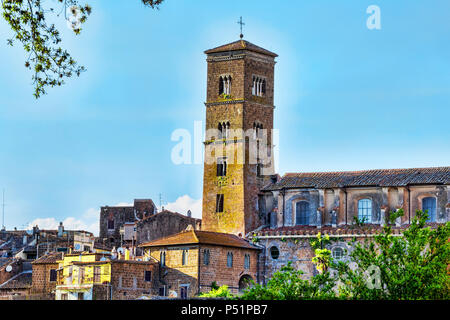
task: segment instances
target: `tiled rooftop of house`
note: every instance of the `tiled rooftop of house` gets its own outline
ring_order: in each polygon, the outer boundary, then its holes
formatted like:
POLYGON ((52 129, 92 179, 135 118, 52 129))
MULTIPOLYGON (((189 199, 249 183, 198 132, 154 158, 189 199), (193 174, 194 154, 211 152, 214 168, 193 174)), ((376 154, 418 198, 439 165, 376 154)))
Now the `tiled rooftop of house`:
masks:
POLYGON ((185 231, 163 238, 155 240, 145 243, 141 244, 140 247, 151 247, 168 246, 175 245, 198 244, 205 244, 244 248, 253 249, 259 249, 245 240, 241 238, 231 234, 213 232, 205 231, 192 230, 188 231, 185 231))
POLYGON ((384 187, 395 186, 404 186, 418 184, 450 184, 450 167, 434 167, 430 168, 391 169, 385 169, 358 171, 326 172, 294 173, 287 173, 276 183, 266 186, 263 190, 267 191, 278 190, 284 188, 336 188, 343 187, 376 186, 384 187))
POLYGON ((48 264, 57 263, 57 261, 62 259, 63 255, 61 252, 57 252, 55 253, 51 253, 43 256, 32 262, 32 264, 48 264))
POLYGON ((2 284, 0 285, 0 289, 23 289, 30 288, 32 284, 32 273, 30 272, 23 272, 21 273, 2 284))

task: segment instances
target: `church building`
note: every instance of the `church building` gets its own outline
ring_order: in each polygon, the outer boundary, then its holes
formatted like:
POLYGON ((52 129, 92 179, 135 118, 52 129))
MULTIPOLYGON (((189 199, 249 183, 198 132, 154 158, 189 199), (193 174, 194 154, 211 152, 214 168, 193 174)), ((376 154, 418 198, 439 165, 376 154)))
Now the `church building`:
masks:
POLYGON ((140 244, 144 251, 165 266, 167 257, 171 257, 170 268, 159 276, 166 286, 160 291, 166 295, 171 291, 177 296, 190 297, 210 289, 214 280, 218 286, 225 284, 239 291, 244 287, 243 279, 251 279, 263 284, 289 260, 307 276, 315 275, 317 271, 311 261, 314 253, 308 242, 319 233, 330 235, 333 241, 330 247, 334 259, 346 260, 352 249, 352 241, 374 236, 388 219, 389 213, 403 208, 405 215, 397 220, 394 232, 399 233, 411 223, 416 210, 428 211, 430 226, 449 221, 450 211, 450 167, 395 169, 337 172, 288 173, 281 177, 274 173, 272 132, 274 111, 274 74, 277 54, 244 40, 240 40, 205 51, 207 64, 205 155, 203 182, 203 201, 201 231, 185 230, 175 235, 140 244), (364 228, 357 227, 362 221, 364 228))

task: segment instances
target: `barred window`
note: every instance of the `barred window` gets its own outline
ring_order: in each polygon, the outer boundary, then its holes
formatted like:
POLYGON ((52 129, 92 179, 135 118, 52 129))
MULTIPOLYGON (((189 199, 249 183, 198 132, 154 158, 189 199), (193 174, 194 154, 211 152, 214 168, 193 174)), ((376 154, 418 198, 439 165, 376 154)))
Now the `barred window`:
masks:
POLYGON ((340 247, 336 247, 332 249, 332 257, 337 260, 341 260, 345 255, 344 249, 340 247))

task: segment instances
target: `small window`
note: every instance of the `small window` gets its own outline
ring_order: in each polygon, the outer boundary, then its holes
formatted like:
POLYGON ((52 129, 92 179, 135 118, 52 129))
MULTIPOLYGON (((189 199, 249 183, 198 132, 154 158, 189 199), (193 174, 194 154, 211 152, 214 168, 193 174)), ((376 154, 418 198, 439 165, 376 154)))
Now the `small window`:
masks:
POLYGON ((296 203, 296 225, 307 225, 309 224, 310 212, 310 206, 309 202, 305 201, 300 201, 296 203))
POLYGON ((55 269, 51 269, 50 272, 50 282, 56 282, 57 280, 57 271, 55 269))
POLYGON ((345 253, 343 248, 339 247, 336 247, 332 249, 332 257, 337 260, 340 260, 344 258, 345 253))
POLYGON ((208 249, 204 249, 203 254, 203 259, 204 265, 209 265, 210 261, 210 250, 208 249))
POLYGON ((224 202, 224 195, 222 194, 217 194, 216 201, 216 212, 218 213, 223 212, 224 202))
POLYGON ((182 264, 183 266, 187 264, 188 262, 188 251, 187 249, 183 249, 182 256, 182 264))
POLYGON ((150 282, 151 280, 151 271, 145 271, 145 273, 144 277, 146 282, 150 282))
POLYGON ((165 285, 164 287, 160 287, 159 290, 159 296, 166 296, 166 292, 165 285))
POLYGON ((160 253, 160 263, 161 267, 165 267, 166 265, 166 252, 164 251, 160 253))
POLYGON ((270 252, 272 259, 276 260, 277 259, 278 259, 280 253, 278 248, 276 246, 272 246, 270 249, 270 252))
POLYGON ((233 254, 232 252, 228 252, 227 257, 227 267, 231 267, 229 268, 233 267, 233 254))
POLYGON ((366 223, 370 223, 372 220, 372 200, 370 199, 362 199, 358 201, 358 219, 366 223))
POLYGON ((227 172, 227 162, 225 158, 218 158, 217 161, 217 176, 226 176, 227 172))
POLYGON ((114 230, 115 228, 114 224, 114 220, 113 219, 109 219, 111 220, 108 220, 107 224, 108 228, 108 230, 114 230))
POLYGON ((250 270, 250 256, 249 254, 245 254, 244 257, 244 268, 248 270, 249 268, 250 270))
POLYGON ((427 223, 428 222, 435 222, 436 220, 436 198, 432 197, 427 197, 422 200, 422 211, 427 213, 428 215, 427 223))

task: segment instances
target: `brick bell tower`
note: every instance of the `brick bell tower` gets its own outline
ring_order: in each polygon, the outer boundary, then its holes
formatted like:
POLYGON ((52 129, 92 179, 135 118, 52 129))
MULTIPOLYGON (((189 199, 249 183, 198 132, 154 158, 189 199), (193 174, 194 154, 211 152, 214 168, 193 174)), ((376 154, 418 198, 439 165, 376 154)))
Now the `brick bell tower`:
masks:
POLYGON ((274 172, 272 135, 274 102, 274 71, 276 54, 242 39, 242 34, 240 40, 206 51, 208 68, 207 81, 206 123, 202 221, 202 230, 229 233, 244 236, 267 222, 267 218, 259 213, 259 191, 268 181, 274 172))

